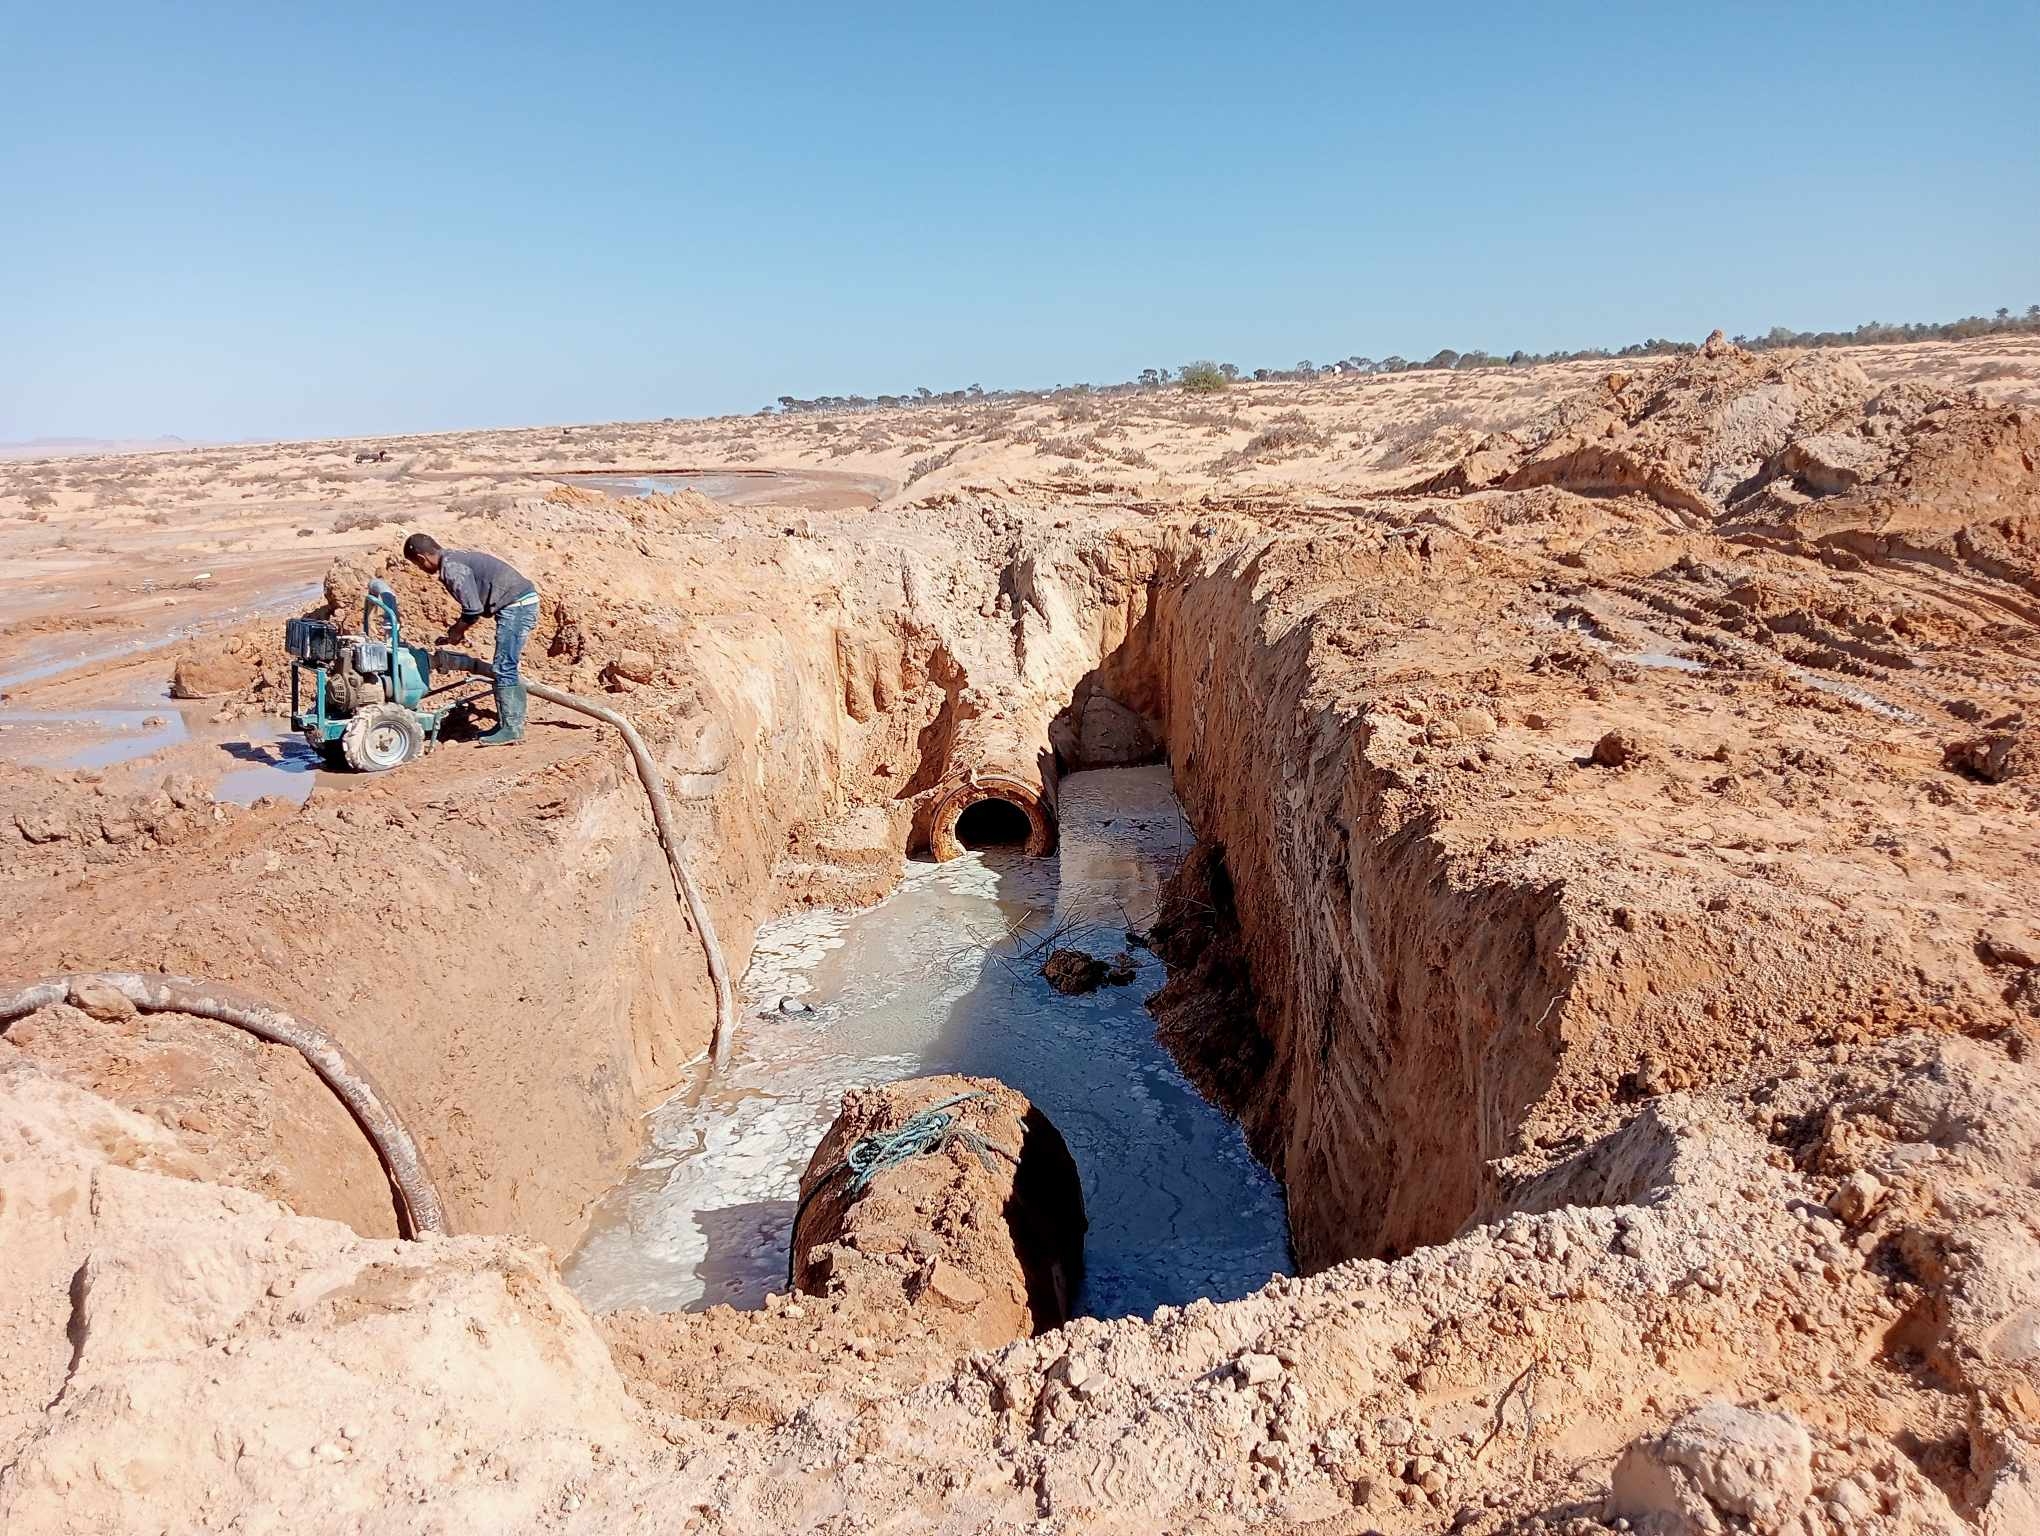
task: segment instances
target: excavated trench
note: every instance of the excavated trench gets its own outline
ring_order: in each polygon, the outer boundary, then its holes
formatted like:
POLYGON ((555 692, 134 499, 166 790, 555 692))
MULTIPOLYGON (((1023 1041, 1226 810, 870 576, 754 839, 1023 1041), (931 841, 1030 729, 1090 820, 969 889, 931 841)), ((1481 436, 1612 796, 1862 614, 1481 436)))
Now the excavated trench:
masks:
POLYGON ((789 1236, 803 1170, 848 1087, 941 1073, 996 1079, 1023 1092, 1067 1140, 1083 1182, 1084 1277, 1075 1310, 1100 1317, 1139 1314, 1204 1296, 1232 1300, 1291 1268, 1281 1189, 1251 1155, 1236 1124, 1202 1097, 1159 1046, 1145 1004, 1165 979, 1162 963, 1126 936, 1144 928, 1191 839, 1162 768, 1080 772, 1059 783, 1060 845, 1054 856, 1035 855, 1046 811, 981 787, 966 789, 954 825, 958 857, 914 865, 895 894, 863 913, 809 912, 769 923, 760 931, 743 989, 744 1021, 728 1071, 701 1079, 651 1116, 648 1152, 598 1208, 587 1236, 567 1266, 568 1281, 595 1309, 677 1310, 724 1302, 753 1307, 784 1286, 789 1236), (1132 981, 1066 997, 1041 975, 1043 960, 1058 947, 1132 958, 1132 981))
POLYGON ((1395 820, 1401 798, 1367 759, 1365 732, 1325 733, 1307 700, 1313 627, 1274 624, 1245 555, 1148 579, 1132 620, 1104 636, 1061 711, 1009 705, 975 736, 954 730, 923 828, 930 856, 885 903, 857 917, 804 913, 760 929, 731 1075, 693 1083, 652 1118, 649 1151, 601 1206, 568 1272, 596 1308, 755 1303, 784 1282, 786 1232, 801 1168, 849 1084, 941 1072, 998 1078, 1028 1095, 1069 1138, 1093 1210, 1084 1312, 1112 1315, 1199 1296, 1236 1297, 1292 1263, 1307 1273, 1353 1257, 1393 1257, 1449 1238, 1507 1203, 1497 1168, 1556 1069, 1558 1042, 1543 1028, 1566 984, 1565 925, 1549 886, 1458 886, 1425 823, 1395 820), (1070 1001, 1047 990, 1038 973, 1050 932, 1089 902, 1071 929, 1107 958, 1162 908, 1163 949, 1176 973, 1140 950, 1135 984, 1070 1001), (1168 809, 1122 810, 1098 797, 1107 781, 1154 785, 1168 809), (1082 772, 1167 753, 1176 766, 1082 772), (1142 842, 1150 823, 1168 825, 1166 859, 1142 842))

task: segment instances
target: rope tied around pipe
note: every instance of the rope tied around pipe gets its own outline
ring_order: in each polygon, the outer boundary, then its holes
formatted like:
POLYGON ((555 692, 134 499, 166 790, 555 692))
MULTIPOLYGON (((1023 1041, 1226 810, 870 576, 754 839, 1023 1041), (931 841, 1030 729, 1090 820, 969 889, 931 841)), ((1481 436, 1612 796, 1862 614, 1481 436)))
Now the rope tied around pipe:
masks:
POLYGON ((1001 1155, 1018 1167, 1019 1155, 993 1142, 972 1127, 961 1125, 953 1111, 964 1104, 991 1097, 986 1090, 976 1090, 946 1098, 912 1115, 896 1130, 864 1136, 851 1146, 844 1160, 819 1178, 801 1198, 791 1227, 786 1287, 794 1289, 800 1224, 813 1201, 840 1176, 851 1175, 846 1192, 852 1202, 861 1196, 878 1175, 919 1157, 935 1154, 956 1143, 975 1153, 988 1172, 994 1172, 993 1154, 1001 1155))

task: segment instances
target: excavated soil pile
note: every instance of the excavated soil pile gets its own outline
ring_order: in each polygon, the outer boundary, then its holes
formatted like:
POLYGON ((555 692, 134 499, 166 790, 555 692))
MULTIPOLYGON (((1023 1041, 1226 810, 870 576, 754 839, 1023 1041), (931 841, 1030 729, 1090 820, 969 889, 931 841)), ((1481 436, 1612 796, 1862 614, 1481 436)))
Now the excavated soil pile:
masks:
POLYGON ((970 1348, 990 1347, 1068 1322, 1081 1276, 1085 1222, 1081 1180, 1060 1133, 1024 1096, 989 1079, 937 1076, 851 1091, 801 1179, 803 1213, 792 1235, 795 1284, 802 1291, 839 1298, 875 1315, 911 1308, 928 1326, 970 1348), (879 1170, 860 1190, 852 1152, 861 1146, 873 1156, 924 1114, 946 1116, 946 1125, 925 1135, 926 1150, 879 1170))
MULTIPOLYGON (((675 1087, 708 1038, 709 991, 633 780, 607 734, 542 710, 517 753, 447 748, 391 776, 320 782, 305 805, 222 811, 164 771, 0 775, 0 921, 24 977, 121 966, 208 975, 324 1019, 398 1101, 463 1238, 393 1243, 299 1093, 260 1051, 55 1008, 0 1042, 0 1523, 9 1529, 1232 1531, 1602 1533, 1613 1520, 1669 1532, 2025 1534, 2040 1529, 2040 826, 2036 424, 2032 412, 1870 386, 1845 359, 1741 354, 1718 343, 1650 372, 1600 383, 1420 495, 1121 496, 1068 481, 834 513, 554 497, 428 528, 505 553, 549 594, 533 667, 576 690, 614 690, 651 742, 733 968, 762 917, 834 888, 870 894, 951 808, 1005 775, 1050 809, 1059 768, 1164 749, 1198 843, 1154 928, 1177 973, 1156 1003, 1167 1041, 1284 1179, 1300 1276, 1238 1301, 1049 1327, 995 1175, 955 1145, 822 1221, 840 1293, 777 1295, 760 1311, 589 1318, 547 1256, 637 1151, 639 1110, 675 1087), (983 1287, 1003 1340, 965 1354, 955 1309, 930 1302, 937 1259, 983 1287)), ((399 585, 408 614, 435 621, 433 589, 399 585)), ((840 1129, 896 1124, 874 1099, 840 1129)))

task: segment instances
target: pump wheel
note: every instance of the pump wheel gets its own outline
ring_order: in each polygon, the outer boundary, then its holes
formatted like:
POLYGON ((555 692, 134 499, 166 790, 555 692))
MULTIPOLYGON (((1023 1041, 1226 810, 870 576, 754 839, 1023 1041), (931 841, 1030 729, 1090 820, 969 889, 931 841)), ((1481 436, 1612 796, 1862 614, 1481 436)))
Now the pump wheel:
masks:
POLYGON ((350 720, 341 738, 341 750, 347 764, 358 772, 381 772, 398 766, 423 753, 425 746, 425 733, 416 715, 400 705, 384 703, 366 708, 350 720))

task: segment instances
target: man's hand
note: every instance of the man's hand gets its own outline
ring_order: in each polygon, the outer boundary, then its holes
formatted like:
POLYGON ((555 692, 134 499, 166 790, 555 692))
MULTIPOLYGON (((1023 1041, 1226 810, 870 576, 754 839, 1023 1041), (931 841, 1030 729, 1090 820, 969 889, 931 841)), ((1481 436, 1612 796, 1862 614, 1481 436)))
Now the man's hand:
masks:
POLYGON ((437 643, 443 646, 452 646, 462 643, 473 621, 463 616, 454 622, 437 643))

